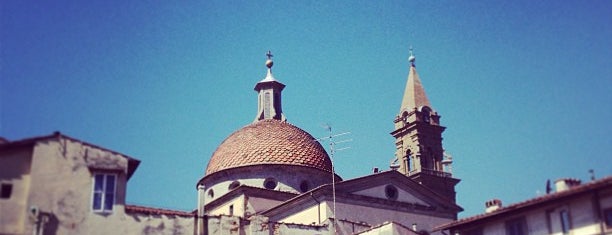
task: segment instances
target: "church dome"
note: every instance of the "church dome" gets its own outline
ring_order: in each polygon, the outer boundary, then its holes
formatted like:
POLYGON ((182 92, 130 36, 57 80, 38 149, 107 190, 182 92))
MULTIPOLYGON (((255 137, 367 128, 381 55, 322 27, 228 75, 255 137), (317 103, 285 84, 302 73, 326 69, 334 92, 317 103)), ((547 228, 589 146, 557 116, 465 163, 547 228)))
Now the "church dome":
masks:
POLYGON ((223 141, 213 154, 206 169, 206 175, 232 168, 257 165, 280 165, 301 166, 313 168, 324 171, 331 172, 332 168, 331 161, 321 144, 305 131, 285 121, 274 119, 263 119, 244 127, 233 133, 223 141))

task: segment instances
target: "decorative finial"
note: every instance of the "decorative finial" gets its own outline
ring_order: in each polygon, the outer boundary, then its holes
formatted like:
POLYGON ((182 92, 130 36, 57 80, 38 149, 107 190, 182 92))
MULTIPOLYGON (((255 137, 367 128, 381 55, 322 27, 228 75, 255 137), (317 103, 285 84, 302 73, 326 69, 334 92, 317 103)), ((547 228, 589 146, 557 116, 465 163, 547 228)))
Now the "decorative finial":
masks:
POLYGON ((268 59, 266 61, 266 65, 270 70, 273 65, 273 63, 272 59, 273 55, 270 50, 266 53, 266 55, 268 59))
POLYGON ((413 53, 413 49, 412 46, 410 46, 409 51, 410 52, 409 61, 410 62, 412 67, 415 67, 415 57, 413 53))

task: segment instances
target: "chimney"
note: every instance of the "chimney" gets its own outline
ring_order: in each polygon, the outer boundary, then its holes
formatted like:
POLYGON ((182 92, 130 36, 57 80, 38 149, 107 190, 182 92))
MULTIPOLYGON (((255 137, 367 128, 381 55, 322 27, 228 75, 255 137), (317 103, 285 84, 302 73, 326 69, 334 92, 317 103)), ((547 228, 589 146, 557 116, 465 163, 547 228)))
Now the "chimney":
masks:
POLYGON ((374 167, 373 169, 373 173, 379 173, 379 168, 378 167, 374 167))
POLYGON ((498 199, 491 199, 493 200, 486 201, 485 204, 485 212, 488 213, 495 211, 502 207, 502 201, 498 199))
POLYGON ((555 181, 555 184, 556 192, 562 192, 570 189, 581 184, 581 180, 573 178, 563 178, 555 181))

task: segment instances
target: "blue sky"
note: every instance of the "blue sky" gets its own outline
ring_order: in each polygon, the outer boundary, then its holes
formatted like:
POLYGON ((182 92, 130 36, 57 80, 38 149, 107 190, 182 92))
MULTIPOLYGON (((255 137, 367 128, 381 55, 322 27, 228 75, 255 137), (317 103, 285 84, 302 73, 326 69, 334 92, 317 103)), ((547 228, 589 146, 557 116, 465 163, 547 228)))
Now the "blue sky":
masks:
POLYGON ((612 3, 608 1, 355 1, 187 1, 174 2, 97 1, 2 1, 0 21, 0 135, 12 140, 49 134, 57 130, 70 136, 118 151, 141 160, 141 165, 129 182, 127 203, 187 210, 194 209, 196 201, 195 184, 203 175, 208 159, 225 137, 254 120, 257 107, 254 84, 265 77, 265 52, 270 49, 275 55, 274 76, 285 84, 283 107, 289 121, 317 137, 328 134, 322 126, 328 122, 337 132, 351 131, 349 149, 338 153, 334 159, 338 173, 345 179, 366 175, 375 167, 387 169, 394 153, 393 120, 399 109, 408 72, 409 46, 414 46, 417 69, 432 104, 446 127, 443 145, 454 158, 454 176, 463 180, 457 187, 459 204, 465 208, 460 218, 482 212, 486 199, 499 198, 507 204, 524 200, 544 192, 547 179, 573 177, 588 180, 588 169, 594 169, 597 176, 611 175, 612 129, 612 3))

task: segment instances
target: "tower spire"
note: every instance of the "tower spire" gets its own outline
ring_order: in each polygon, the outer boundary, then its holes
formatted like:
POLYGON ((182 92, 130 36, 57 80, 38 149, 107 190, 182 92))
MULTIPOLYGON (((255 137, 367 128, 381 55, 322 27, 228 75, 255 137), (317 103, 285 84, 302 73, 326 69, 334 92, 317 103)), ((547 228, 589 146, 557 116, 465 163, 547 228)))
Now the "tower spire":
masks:
POLYGON ((409 58, 410 66, 409 73, 401 105, 400 110, 400 114, 405 111, 409 112, 414 109, 417 109, 421 107, 426 106, 431 107, 430 103, 427 97, 423 86, 416 70, 415 63, 416 58, 414 56, 412 47, 410 47, 410 54, 409 58))
POLYGON ((258 110, 255 122, 266 119, 274 119, 279 120, 286 121, 286 116, 282 113, 281 98, 281 93, 285 86, 285 85, 275 79, 272 73, 273 60, 272 59, 273 55, 270 50, 266 54, 267 59, 265 63, 267 69, 267 73, 265 78, 256 84, 254 89, 258 94, 258 110))
POLYGON ((415 181, 420 183, 430 188, 440 194, 454 201, 455 197, 454 187, 460 180, 452 178, 450 170, 452 162, 450 158, 445 158, 442 143, 442 134, 445 129, 440 123, 440 116, 433 109, 426 95, 424 88, 416 71, 415 58, 411 47, 409 59, 410 65, 408 77, 400 110, 394 121, 395 129, 391 134, 395 139, 396 149, 395 158, 393 161, 393 167, 403 174, 415 181))

